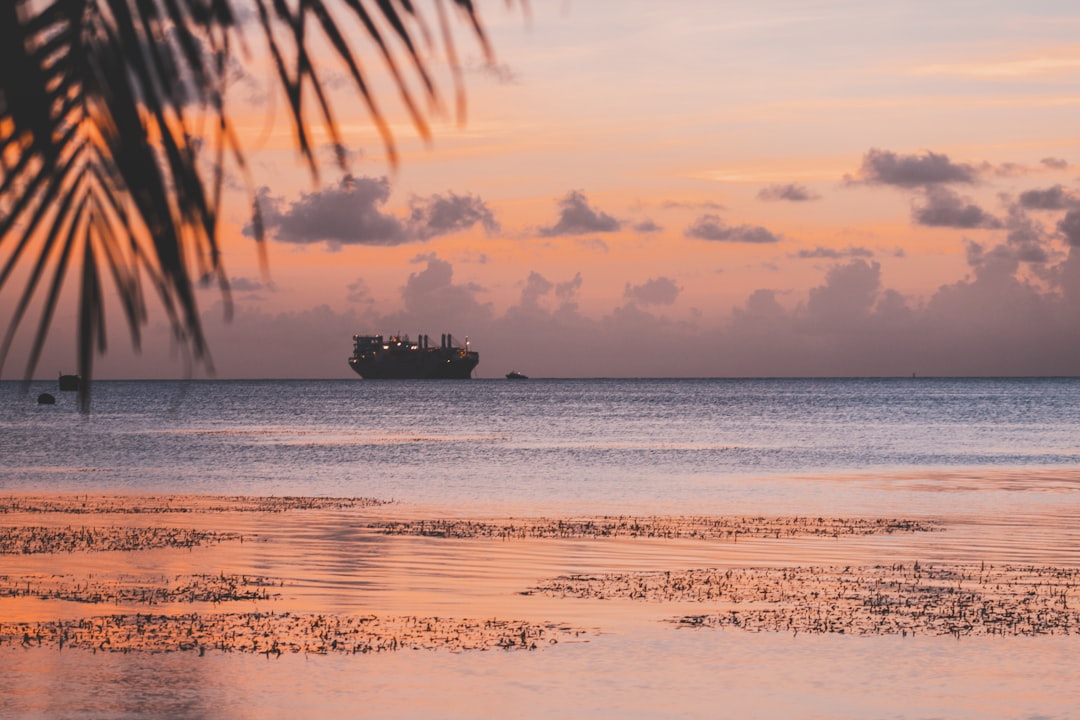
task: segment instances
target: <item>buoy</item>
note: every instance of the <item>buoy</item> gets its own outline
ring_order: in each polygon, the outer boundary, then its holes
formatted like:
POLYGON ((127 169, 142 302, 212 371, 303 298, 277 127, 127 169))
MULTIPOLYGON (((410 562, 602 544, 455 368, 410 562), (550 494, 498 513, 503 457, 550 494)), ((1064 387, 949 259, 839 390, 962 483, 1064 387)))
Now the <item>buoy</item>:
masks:
POLYGON ((37 399, 38 404, 46 405, 52 405, 56 403, 56 399, 52 394, 46 393, 41 393, 37 399))

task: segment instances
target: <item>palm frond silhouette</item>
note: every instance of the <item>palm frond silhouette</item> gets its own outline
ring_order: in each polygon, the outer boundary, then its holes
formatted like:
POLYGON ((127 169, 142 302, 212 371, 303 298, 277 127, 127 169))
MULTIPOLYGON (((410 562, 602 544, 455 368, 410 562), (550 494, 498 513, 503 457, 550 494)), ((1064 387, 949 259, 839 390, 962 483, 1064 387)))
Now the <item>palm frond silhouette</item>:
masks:
MULTIPOLYGON (((314 174, 318 168, 308 116, 312 108, 336 148, 343 147, 331 101, 311 48, 324 47, 342 63, 379 132, 392 165, 398 161, 394 141, 358 52, 361 46, 374 48, 420 135, 429 137, 429 126, 405 75, 415 76, 421 98, 433 106, 442 100, 424 52, 436 44, 427 15, 434 14, 460 107, 463 95, 452 33, 455 23, 465 26, 491 60, 489 43, 472 0, 433 0, 433 10, 421 11, 412 0, 122 0, 4 0, 0 2, 0 290, 17 276, 25 279, 0 344, 0 370, 22 325, 33 307, 39 313, 23 377, 32 378, 64 288, 74 283, 78 306, 77 368, 84 380, 81 405, 87 407, 94 357, 106 350, 106 293, 111 282, 136 349, 147 317, 147 296, 156 296, 188 361, 212 367, 194 293, 195 282, 217 281, 228 309, 232 306, 218 238, 226 159, 246 175, 244 148, 231 119, 225 92, 232 61, 249 56, 251 35, 263 42, 291 114, 295 145, 314 174), (362 31, 350 37, 342 28, 343 18, 362 31)), ((251 187, 257 245, 263 249, 262 227, 251 187)))

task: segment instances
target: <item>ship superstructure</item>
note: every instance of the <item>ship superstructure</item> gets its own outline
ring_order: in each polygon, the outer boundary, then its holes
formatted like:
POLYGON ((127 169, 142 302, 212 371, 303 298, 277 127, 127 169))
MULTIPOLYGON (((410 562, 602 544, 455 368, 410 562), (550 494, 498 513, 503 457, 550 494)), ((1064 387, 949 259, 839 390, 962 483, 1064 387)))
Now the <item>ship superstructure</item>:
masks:
POLYGON ((468 379, 479 362, 478 352, 470 350, 467 337, 463 346, 457 346, 451 334, 444 332, 437 347, 432 346, 428 335, 420 335, 415 343, 406 335, 393 335, 385 338, 381 335, 353 335, 354 353, 348 360, 350 367, 364 379, 468 379))

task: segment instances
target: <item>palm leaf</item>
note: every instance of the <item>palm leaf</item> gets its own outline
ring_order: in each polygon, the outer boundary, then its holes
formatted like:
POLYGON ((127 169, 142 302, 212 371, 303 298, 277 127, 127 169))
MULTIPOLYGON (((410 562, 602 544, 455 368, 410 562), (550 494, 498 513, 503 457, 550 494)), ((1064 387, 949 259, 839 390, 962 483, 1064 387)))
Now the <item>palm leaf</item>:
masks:
MULTIPOLYGON (((32 378, 72 264, 79 262, 77 368, 89 389, 95 355, 104 352, 106 309, 103 269, 110 278, 136 349, 148 316, 142 278, 147 278, 188 361, 213 369, 195 298, 193 278, 216 277, 227 308, 232 308, 218 238, 225 158, 248 174, 244 153, 226 110, 225 91, 231 49, 239 42, 246 47, 232 0, 2 0, 0 12, 0 291, 21 273, 24 283, 0 347, 0 370, 36 297, 44 297, 23 378, 32 378), (197 136, 191 114, 212 119, 209 171, 202 166, 191 138, 197 136)), ((344 65, 381 136, 391 164, 398 162, 394 140, 356 53, 360 42, 374 44, 419 134, 426 139, 430 133, 393 46, 400 45, 427 99, 437 107, 440 95, 413 38, 418 35, 432 44, 424 14, 409 0, 252 0, 261 32, 293 120, 295 145, 315 175, 318 171, 305 106, 314 97, 320 122, 336 146, 342 147, 332 103, 310 49, 325 46, 344 65), (355 17, 366 34, 352 40, 334 18, 342 12, 355 17)), ((449 16, 440 0, 433 0, 462 115, 461 75, 451 37, 449 16)), ((490 58, 488 42, 471 0, 450 0, 490 58)), ((254 220, 261 258, 266 258, 257 206, 254 220)))

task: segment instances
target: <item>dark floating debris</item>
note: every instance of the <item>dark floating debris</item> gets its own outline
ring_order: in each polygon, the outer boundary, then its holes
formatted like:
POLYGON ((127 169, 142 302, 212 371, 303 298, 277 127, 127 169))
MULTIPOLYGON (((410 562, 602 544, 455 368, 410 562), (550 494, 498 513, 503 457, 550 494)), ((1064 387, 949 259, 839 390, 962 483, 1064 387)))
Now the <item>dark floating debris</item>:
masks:
POLYGON ((925 565, 915 564, 833 567, 737 568, 563 576, 549 580, 523 593, 560 597, 643 600, 653 602, 707 602, 724 606, 712 612, 679 616, 669 621, 681 627, 737 628, 741 630, 824 634, 885 635, 1023 636, 1080 634, 1080 598, 1070 596, 1080 585, 1080 569, 1026 565, 925 565))
POLYGON ((252 612, 248 613, 157 615, 139 613, 43 622, 0 622, 0 645, 119 652, 196 652, 202 656, 207 650, 254 653, 278 657, 284 654, 363 654, 422 649, 458 652, 469 650, 534 650, 569 640, 580 639, 585 632, 561 624, 492 619, 462 619, 411 616, 335 615, 304 613, 252 612))
POLYGON ((231 532, 221 532, 182 528, 155 527, 137 528, 111 526, 107 527, 72 527, 19 526, 15 527, 0 527, 0 555, 18 555, 84 552, 128 551, 163 548, 189 548, 243 539, 242 534, 231 532))
POLYGON ((118 495, 73 495, 44 497, 28 496, 16 496, 0 497, 0 513, 129 514, 195 513, 214 512, 265 512, 269 513, 302 510, 352 509, 385 505, 394 502, 363 497, 346 498, 289 496, 275 497, 252 496, 118 495))
POLYGON ((723 540, 735 542, 742 538, 839 537, 925 532, 943 529, 938 522, 923 520, 876 518, 765 517, 713 516, 605 516, 596 518, 568 519, 527 518, 499 521, 482 521, 445 519, 372 523, 368 527, 387 535, 409 535, 454 538, 481 538, 504 539, 536 538, 547 539, 604 538, 649 538, 723 540))
POLYGON ((56 397, 49 393, 40 393, 37 398, 37 404, 42 405, 52 405, 56 404, 56 397))

